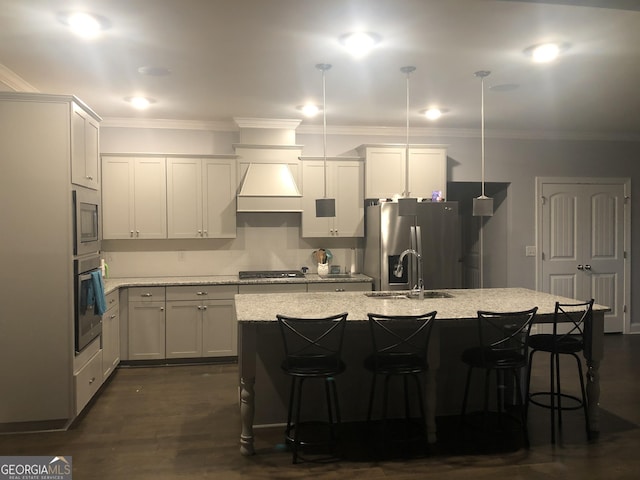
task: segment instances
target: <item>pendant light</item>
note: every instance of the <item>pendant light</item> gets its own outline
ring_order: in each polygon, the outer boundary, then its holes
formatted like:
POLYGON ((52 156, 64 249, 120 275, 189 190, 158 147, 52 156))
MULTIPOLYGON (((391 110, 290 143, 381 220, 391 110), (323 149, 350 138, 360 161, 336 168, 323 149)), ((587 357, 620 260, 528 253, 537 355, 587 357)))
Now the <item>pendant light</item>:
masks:
POLYGON ((493 216, 493 199, 485 195, 485 129, 484 106, 484 79, 492 72, 483 70, 474 73, 475 76, 481 79, 481 170, 482 184, 481 196, 473 199, 473 216, 493 216))
POLYGON ((406 76, 406 119, 405 164, 405 189, 402 197, 398 199, 398 214, 401 216, 415 216, 417 213, 417 198, 410 198, 409 185, 409 123, 410 101, 410 74, 416 70, 416 66, 405 66, 400 69, 406 76))
POLYGON ((316 68, 322 72, 322 84, 323 106, 323 148, 324 170, 324 194, 322 199, 316 199, 316 217, 335 217, 335 198, 327 198, 327 164, 326 139, 327 135, 326 120, 326 93, 325 72, 331 68, 331 64, 325 64, 321 63, 316 65, 316 68))

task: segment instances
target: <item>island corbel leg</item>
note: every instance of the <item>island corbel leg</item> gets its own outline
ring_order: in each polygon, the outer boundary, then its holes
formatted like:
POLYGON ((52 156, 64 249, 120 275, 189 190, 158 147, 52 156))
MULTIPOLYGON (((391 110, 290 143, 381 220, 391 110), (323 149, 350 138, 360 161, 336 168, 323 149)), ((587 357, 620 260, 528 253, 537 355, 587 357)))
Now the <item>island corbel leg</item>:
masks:
POLYGON ((589 423, 588 427, 591 432, 599 432, 600 428, 599 426, 600 414, 599 408, 600 390, 600 375, 599 371, 600 365, 604 352, 604 311, 594 311, 590 331, 585 339, 586 343, 584 353, 587 364, 586 379, 586 391, 588 407, 589 423))
POLYGON ((600 414, 599 409, 600 387, 600 374, 599 372, 600 362, 592 360, 587 362, 586 382, 586 392, 588 405, 589 425, 589 430, 593 432, 600 432, 599 424, 600 414))
POLYGON ((255 324, 242 322, 238 324, 238 346, 239 378, 240 413, 241 423, 240 448, 241 454, 247 456, 255 454, 254 443, 253 427, 255 407, 255 390, 254 390, 256 371, 256 359, 257 333, 255 324))
POLYGON ((255 454, 254 446, 253 425, 255 406, 254 390, 255 378, 253 377, 248 378, 240 377, 240 405, 241 423, 240 450, 242 455, 248 456, 255 454))

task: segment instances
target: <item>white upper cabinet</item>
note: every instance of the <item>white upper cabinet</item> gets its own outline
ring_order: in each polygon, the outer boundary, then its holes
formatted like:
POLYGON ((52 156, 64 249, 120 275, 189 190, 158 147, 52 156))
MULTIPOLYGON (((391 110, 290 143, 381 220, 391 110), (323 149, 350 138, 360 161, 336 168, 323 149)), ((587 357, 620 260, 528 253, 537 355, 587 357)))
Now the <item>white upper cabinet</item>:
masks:
POLYGON ((334 159, 327 159, 327 197, 336 199, 336 217, 315 217, 315 200, 324 197, 324 160, 303 160, 302 164, 303 190, 302 237, 364 237, 364 181, 363 162, 359 160, 334 159))
MULTIPOLYGON (((397 145, 389 146, 379 145, 375 146, 363 145, 358 150, 365 158, 365 198, 389 198, 400 197, 405 194, 407 177, 406 147, 397 145)), ((447 150, 445 146, 410 146, 409 150, 408 175, 409 182, 408 189, 411 197, 431 198, 434 191, 441 191, 444 198, 446 198, 447 174, 446 166, 447 150)))
POLYGON ((102 162, 103 239, 152 239, 167 238, 166 193, 166 166, 164 157, 118 157, 104 156, 102 162))
POLYGON ((236 234, 236 161, 232 158, 167 158, 167 196, 168 238, 234 238, 236 234))
POLYGON ((71 124, 71 169, 72 183, 94 189, 99 189, 99 122, 80 106, 76 102, 72 103, 71 124))

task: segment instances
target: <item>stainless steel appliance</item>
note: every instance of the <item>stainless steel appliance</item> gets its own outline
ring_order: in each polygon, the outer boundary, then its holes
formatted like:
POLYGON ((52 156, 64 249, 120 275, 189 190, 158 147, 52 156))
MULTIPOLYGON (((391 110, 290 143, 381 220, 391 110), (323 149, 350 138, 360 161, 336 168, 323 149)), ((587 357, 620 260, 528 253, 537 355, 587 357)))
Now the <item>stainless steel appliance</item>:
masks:
POLYGON ((82 188, 77 188, 72 191, 74 239, 74 255, 77 256, 99 252, 100 248, 99 213, 100 207, 100 195, 98 191, 82 188))
POLYGON ((298 270, 271 270, 267 271, 239 271, 239 279, 251 279, 274 278, 303 278, 304 274, 298 270))
POLYGON ((373 204, 366 207, 364 264, 363 273, 373 278, 375 290, 409 290, 418 284, 420 267, 425 289, 456 288, 461 287, 460 238, 457 202, 417 202, 416 215, 402 216, 398 215, 398 203, 389 201, 373 204), (401 254, 403 260, 399 265, 401 254))
POLYGON ((96 254, 74 259, 74 267, 75 331, 75 348, 76 352, 80 352, 94 339, 102 333, 102 319, 97 304, 98 300, 98 295, 104 292, 97 292, 94 283, 93 274, 101 275, 100 262, 100 256, 96 254))

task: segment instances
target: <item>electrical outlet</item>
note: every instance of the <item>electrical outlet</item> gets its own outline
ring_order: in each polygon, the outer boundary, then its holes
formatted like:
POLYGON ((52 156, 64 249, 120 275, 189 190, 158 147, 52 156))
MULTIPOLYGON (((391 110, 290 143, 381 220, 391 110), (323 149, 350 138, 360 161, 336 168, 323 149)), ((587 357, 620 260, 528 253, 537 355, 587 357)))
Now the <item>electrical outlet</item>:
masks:
POLYGON ((535 257, 537 253, 536 252, 536 246, 526 246, 525 249, 525 256, 530 257, 535 257))

